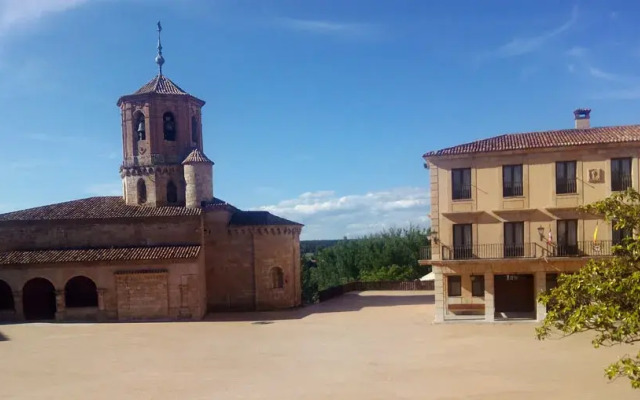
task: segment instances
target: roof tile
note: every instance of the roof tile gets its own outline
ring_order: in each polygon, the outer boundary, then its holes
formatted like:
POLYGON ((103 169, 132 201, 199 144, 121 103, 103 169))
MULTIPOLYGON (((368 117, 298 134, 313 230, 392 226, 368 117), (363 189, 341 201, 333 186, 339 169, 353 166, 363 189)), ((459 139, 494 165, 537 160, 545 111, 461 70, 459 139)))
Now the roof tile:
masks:
POLYGON ((574 146, 598 144, 640 142, 640 125, 630 125, 628 126, 618 126, 598 127, 583 129, 572 129, 524 133, 507 134, 425 153, 423 157, 443 156, 518 150, 574 146))
POLYGON ((134 93, 134 95, 151 93, 162 94, 187 95, 189 94, 165 76, 161 74, 157 75, 150 81, 144 85, 134 93))
POLYGON ((147 260, 178 259, 185 259, 196 258, 199 254, 200 250, 200 246, 196 245, 190 246, 166 246, 144 247, 109 248, 76 249, 13 251, 0 252, 0 265, 14 265, 73 262, 118 261, 147 260))
POLYGON ((0 222, 7 221, 27 221, 50 220, 126 218, 146 217, 167 217, 201 215, 201 208, 189 208, 178 206, 151 207, 127 205, 122 197, 116 196, 105 196, 103 197, 93 197, 49 205, 2 214, 0 214, 0 222))
POLYGON ((208 163, 213 165, 214 163, 201 151, 197 148, 196 148, 191 151, 191 152, 185 159, 182 163, 184 165, 185 164, 196 163, 208 163))

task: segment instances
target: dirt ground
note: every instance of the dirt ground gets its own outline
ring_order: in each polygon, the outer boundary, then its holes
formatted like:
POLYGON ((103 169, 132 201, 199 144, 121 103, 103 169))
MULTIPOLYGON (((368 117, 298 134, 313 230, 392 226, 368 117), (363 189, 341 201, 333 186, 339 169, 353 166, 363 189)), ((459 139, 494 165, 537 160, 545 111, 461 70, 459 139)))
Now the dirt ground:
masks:
POLYGON ((364 292, 350 294, 305 309, 283 312, 215 315, 202 322, 168 323, 59 324, 36 323, 0 326, 0 399, 380 399, 628 399, 640 397, 640 391, 632 391, 626 381, 609 382, 603 375, 603 368, 625 351, 620 348, 594 350, 586 336, 540 342, 534 339, 534 323, 473 323, 433 324, 433 296, 427 292, 364 292))

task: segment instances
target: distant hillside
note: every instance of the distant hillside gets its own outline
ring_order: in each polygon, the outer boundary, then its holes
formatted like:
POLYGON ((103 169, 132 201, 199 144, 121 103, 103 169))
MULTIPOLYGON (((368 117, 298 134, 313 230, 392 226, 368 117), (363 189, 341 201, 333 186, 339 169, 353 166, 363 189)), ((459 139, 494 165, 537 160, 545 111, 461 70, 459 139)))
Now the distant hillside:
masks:
POLYGON ((320 250, 334 245, 341 240, 301 240, 300 243, 300 253, 303 254, 312 253, 316 253, 320 250))

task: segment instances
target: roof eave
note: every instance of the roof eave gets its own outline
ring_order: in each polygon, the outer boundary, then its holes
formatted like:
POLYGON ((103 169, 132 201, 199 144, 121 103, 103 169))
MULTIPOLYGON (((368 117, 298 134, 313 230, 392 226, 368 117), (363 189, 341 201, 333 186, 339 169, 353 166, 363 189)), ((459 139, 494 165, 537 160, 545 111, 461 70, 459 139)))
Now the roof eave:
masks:
POLYGON ((141 93, 139 94, 131 94, 125 95, 120 97, 117 102, 117 106, 120 107, 122 103, 128 101, 133 100, 148 99, 154 97, 186 97, 190 100, 197 104, 199 107, 203 107, 206 103, 205 101, 198 98, 189 94, 172 94, 150 93, 141 93))

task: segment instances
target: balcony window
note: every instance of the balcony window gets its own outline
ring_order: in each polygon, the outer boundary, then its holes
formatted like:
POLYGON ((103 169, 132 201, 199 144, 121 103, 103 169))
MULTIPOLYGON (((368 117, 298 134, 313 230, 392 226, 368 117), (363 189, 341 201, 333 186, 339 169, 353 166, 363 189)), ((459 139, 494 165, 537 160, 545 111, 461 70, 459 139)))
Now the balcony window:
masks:
POLYGON ((616 159, 611 159, 611 191, 623 191, 630 187, 631 187, 631 158, 620 158, 616 159))
POLYGON ((577 220, 557 220, 557 227, 558 236, 557 247, 557 256, 569 256, 578 254, 577 231, 577 220))
POLYGON ((455 200, 467 199, 471 199, 471 168, 463 168, 461 169, 452 169, 452 199, 455 200))
POLYGON ((504 224, 504 258, 515 257, 524 257, 524 222, 509 222, 504 224))
POLYGON ((453 227, 453 247, 454 259, 467 259, 472 258, 472 224, 454 224, 453 227))
POLYGON ((522 165, 507 165, 503 167, 503 197, 523 196, 523 172, 522 165))
POLYGON ((472 296, 475 297, 484 297, 485 288, 484 275, 473 275, 471 276, 472 286, 472 296))
POLYGON ((624 241, 624 239, 633 237, 633 230, 629 227, 627 227, 619 229, 615 229, 615 222, 613 222, 612 225, 612 244, 615 245, 622 245, 624 241))
POLYGON ((567 161, 563 162, 556 162, 556 193, 560 194, 577 193, 576 170, 576 161, 567 161))
POLYGON ((457 297, 461 296, 461 276, 457 275, 452 275, 447 277, 448 288, 447 286, 448 297, 457 297))

